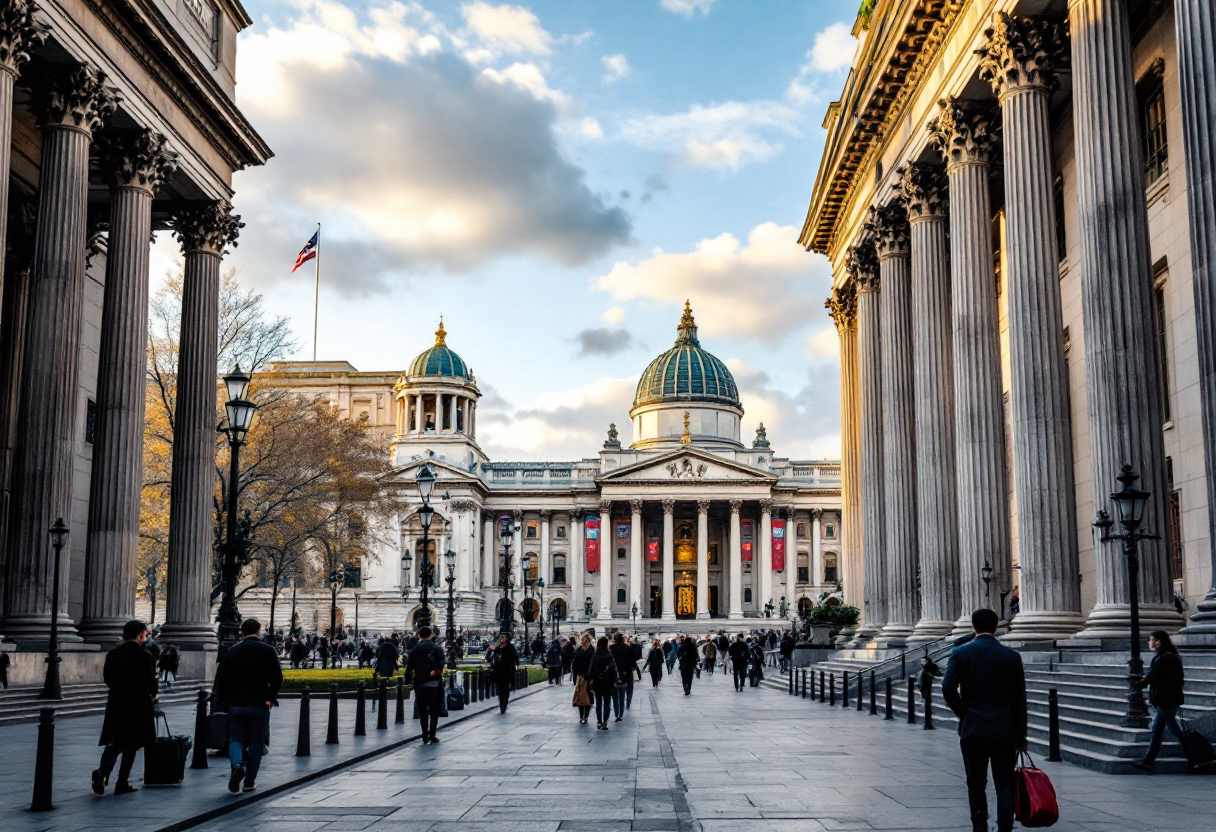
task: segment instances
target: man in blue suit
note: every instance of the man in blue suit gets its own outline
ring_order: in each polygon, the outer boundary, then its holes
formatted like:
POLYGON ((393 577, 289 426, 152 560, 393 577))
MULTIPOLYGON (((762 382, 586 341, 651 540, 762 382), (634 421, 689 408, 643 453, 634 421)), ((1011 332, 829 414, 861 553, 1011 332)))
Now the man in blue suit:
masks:
POLYGON ((1014 799, 1014 769, 1018 752, 1026 750, 1027 718, 1025 677, 1021 655, 997 642, 995 635, 999 619, 997 613, 989 609, 978 609, 971 615, 975 638, 953 650, 943 680, 943 694, 946 702, 959 719, 960 744, 965 768, 972 823, 974 832, 988 832, 988 810, 986 798, 987 771, 990 764, 997 797, 997 832, 1009 832, 1013 829, 1014 799))

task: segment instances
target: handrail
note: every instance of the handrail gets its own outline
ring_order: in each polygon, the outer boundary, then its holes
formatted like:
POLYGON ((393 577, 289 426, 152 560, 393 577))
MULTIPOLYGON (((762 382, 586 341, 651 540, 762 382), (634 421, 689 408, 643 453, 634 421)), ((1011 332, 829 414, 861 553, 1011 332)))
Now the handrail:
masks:
POLYGON ((933 641, 922 644, 918 644, 915 648, 904 651, 897 656, 892 657, 867 668, 868 671, 874 672, 886 665, 892 664, 897 661, 901 662, 901 665, 906 662, 908 655, 922 649, 924 650, 922 658, 929 658, 930 648, 943 642, 952 642, 948 645, 942 645, 952 647, 957 646, 956 642, 960 639, 966 639, 965 635, 957 638, 947 635, 933 641))

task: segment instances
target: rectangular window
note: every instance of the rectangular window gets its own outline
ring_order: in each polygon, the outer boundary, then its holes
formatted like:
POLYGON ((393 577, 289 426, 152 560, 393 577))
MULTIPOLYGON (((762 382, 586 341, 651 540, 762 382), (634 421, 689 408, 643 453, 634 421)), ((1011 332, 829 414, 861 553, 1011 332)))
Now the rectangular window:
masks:
POLYGON ((1062 175, 1058 175, 1053 182, 1053 198, 1055 218, 1055 232, 1058 263, 1064 261, 1067 257, 1067 243, 1065 223, 1064 179, 1062 175))
POLYGON ((617 549, 617 556, 618 560, 627 560, 627 550, 623 547, 617 549))
POLYGON ((807 527, 805 523, 798 523, 796 527, 796 534, 797 538, 801 539, 805 539, 807 536, 807 527))
POLYGON ((564 585, 566 582, 566 557, 563 555, 555 555, 553 560, 552 575, 552 580, 554 585, 564 585))
POLYGON ((1158 180, 1167 171, 1168 151, 1163 77, 1164 73, 1164 60, 1158 59, 1148 73, 1137 84, 1137 97, 1144 161, 1145 186, 1150 185, 1158 180))
POLYGON ((531 539, 537 538, 538 534, 538 523, 535 521, 528 521, 526 524, 526 538, 531 539))
POLYGON ((563 525, 556 526, 556 531, 555 535, 557 539, 566 539, 566 527, 563 525))
POLYGON ((1164 291, 1165 279, 1157 281, 1154 291, 1157 357, 1161 382, 1161 405, 1163 422, 1170 422, 1172 418, 1170 399, 1170 384, 1166 300, 1164 291))
POLYGON ((834 524, 830 523, 825 525, 825 536, 828 538, 835 538, 835 528, 834 524))
POLYGON ((1181 525, 1181 491, 1174 488, 1174 477, 1172 456, 1166 458, 1166 469, 1168 500, 1167 508, 1168 516, 1168 530, 1169 536, 1166 542, 1170 556, 1170 576, 1174 581, 1183 578, 1183 541, 1181 525))
POLYGON ((809 583, 809 568, 805 566, 799 566, 797 570, 797 583, 809 583))
POLYGON ((95 435, 95 431, 97 416, 97 405, 94 400, 88 399, 86 405, 85 438, 85 442, 89 444, 93 444, 95 435))

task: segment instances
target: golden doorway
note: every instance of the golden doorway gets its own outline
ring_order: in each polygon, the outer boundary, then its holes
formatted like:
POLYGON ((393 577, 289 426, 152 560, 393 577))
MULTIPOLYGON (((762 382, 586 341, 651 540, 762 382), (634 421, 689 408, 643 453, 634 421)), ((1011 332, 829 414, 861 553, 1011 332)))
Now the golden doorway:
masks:
POLYGON ((696 594, 696 590, 694 586, 678 586, 676 598, 676 612, 678 618, 694 618, 696 614, 696 608, 695 604, 696 594))

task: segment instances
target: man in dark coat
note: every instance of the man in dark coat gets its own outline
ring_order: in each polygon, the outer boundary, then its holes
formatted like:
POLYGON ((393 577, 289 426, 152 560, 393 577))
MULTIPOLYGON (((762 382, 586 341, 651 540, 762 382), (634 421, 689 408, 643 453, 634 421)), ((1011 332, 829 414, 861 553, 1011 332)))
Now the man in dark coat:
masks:
POLYGON ((699 664, 700 656, 694 639, 690 636, 684 635, 681 640, 676 650, 676 658, 679 664, 681 679, 685 695, 690 695, 694 675, 699 664))
POLYGON ((376 676, 386 679, 391 678, 398 666, 400 655, 396 646, 392 641, 381 637, 375 656, 375 664, 374 671, 376 676))
POLYGON ((500 708, 500 714, 506 712, 512 686, 519 661, 518 652, 506 635, 502 635, 494 649, 491 655, 491 670, 496 687, 500 708))
POLYGON ((444 651, 433 639, 433 632, 430 627, 424 626, 419 629, 420 642, 407 653, 406 671, 416 696, 417 714, 420 723, 424 744, 439 743, 436 733, 438 721, 442 708, 442 698, 445 694, 442 674, 446 659, 444 651))
POLYGON ((1023 663, 1020 654, 997 642, 995 635, 999 617, 992 609, 978 609, 971 615, 975 639, 952 650, 942 684, 944 699, 959 719, 959 730, 973 830, 988 832, 988 810, 986 798, 987 772, 990 764, 997 797, 998 832, 1011 832, 1014 818, 1014 769, 1018 752, 1027 748, 1027 702, 1023 663))
POLYGON ((732 666, 734 684, 736 691, 743 691, 750 657, 749 646, 744 641, 743 634, 737 634, 735 641, 730 644, 727 652, 732 666))
POLYGON ((154 704, 157 700, 158 684, 154 658, 144 647, 148 636, 146 623, 135 620, 124 624, 122 642, 108 653, 104 664, 103 677, 109 691, 99 745, 104 746, 99 768, 92 772, 92 790, 99 795, 103 794, 115 761, 121 756, 118 780, 114 792, 117 796, 139 790, 129 784, 129 776, 138 750, 152 744, 155 739, 154 704))
POLYGON ((230 775, 228 790, 234 793, 241 789, 242 780, 246 792, 254 791, 264 746, 267 741, 271 708, 278 704, 277 698, 283 677, 277 654, 274 648, 260 638, 261 626, 258 620, 250 618, 241 623, 241 641, 229 649, 217 669, 215 688, 219 706, 228 712, 230 775))

